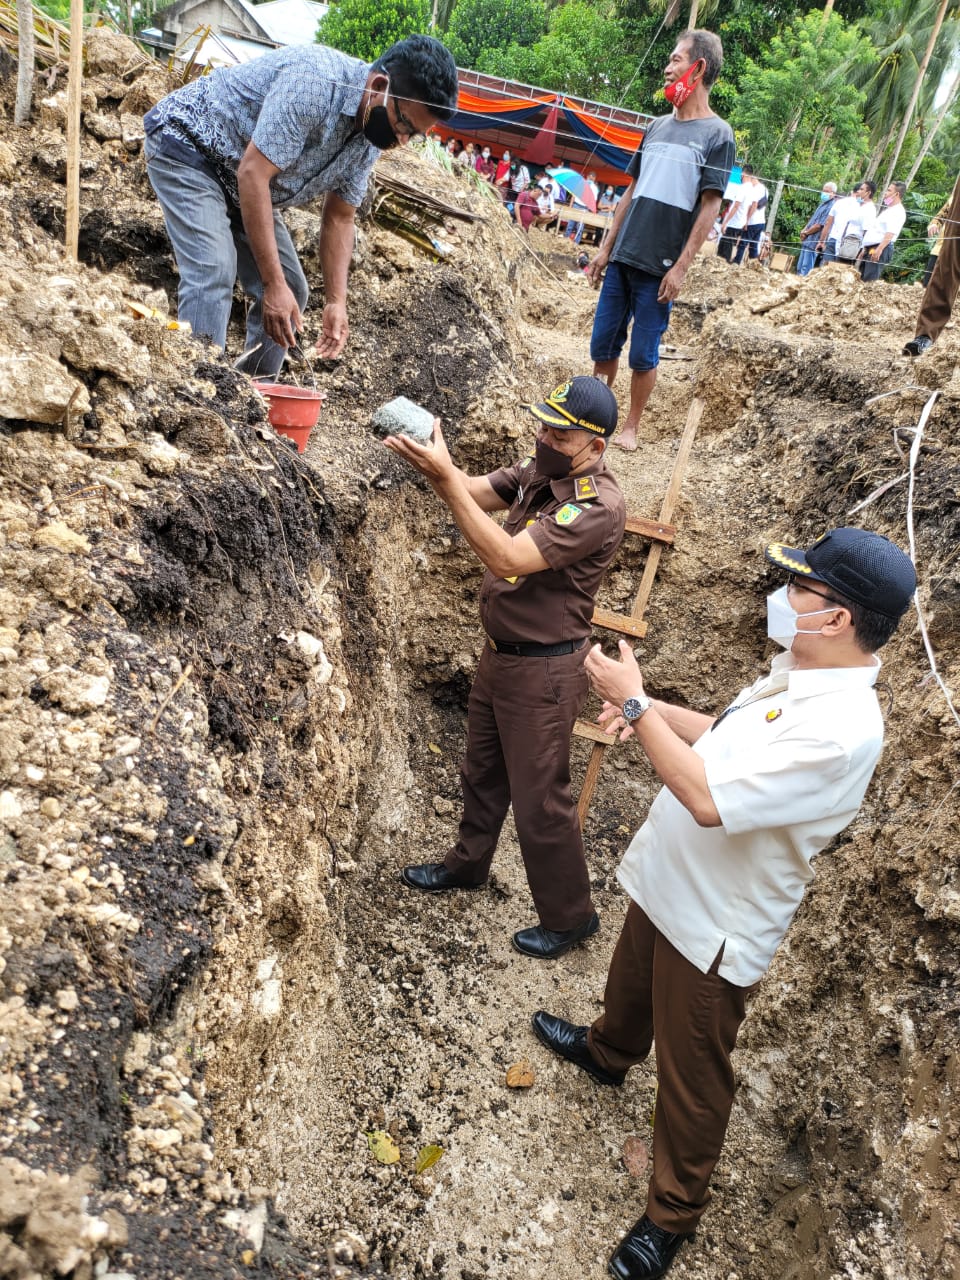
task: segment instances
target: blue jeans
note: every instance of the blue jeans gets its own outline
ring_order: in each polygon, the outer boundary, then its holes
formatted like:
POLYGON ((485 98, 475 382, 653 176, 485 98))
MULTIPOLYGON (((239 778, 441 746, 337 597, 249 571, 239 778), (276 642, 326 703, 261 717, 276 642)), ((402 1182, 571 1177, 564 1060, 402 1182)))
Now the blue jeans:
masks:
POLYGON ((658 367, 660 339, 668 327, 672 304, 657 301, 661 278, 612 260, 606 268, 593 326, 590 355, 594 362, 603 363, 620 357, 632 319, 629 361, 630 370, 644 372, 658 367))
MULTIPOLYGON (((262 323, 263 284, 238 209, 229 200, 213 174, 157 153, 153 137, 148 136, 145 146, 149 179, 160 203, 180 275, 178 294, 178 318, 189 322, 194 333, 225 349, 235 283, 238 278, 248 299, 245 351, 252 352, 243 369, 252 376, 274 377, 282 366, 285 350, 267 335, 262 323)), ((274 231, 283 274, 301 310, 305 309, 309 293, 308 285, 289 234, 278 211, 274 211, 274 231)))
POLYGON ((798 256, 796 270, 797 275, 802 276, 806 276, 813 269, 816 264, 817 253, 816 249, 801 248, 798 256))
POLYGON ((742 228, 740 241, 733 259, 734 264, 740 264, 744 256, 745 250, 749 249, 749 256, 752 261, 759 257, 759 237, 764 228, 763 222, 742 228))

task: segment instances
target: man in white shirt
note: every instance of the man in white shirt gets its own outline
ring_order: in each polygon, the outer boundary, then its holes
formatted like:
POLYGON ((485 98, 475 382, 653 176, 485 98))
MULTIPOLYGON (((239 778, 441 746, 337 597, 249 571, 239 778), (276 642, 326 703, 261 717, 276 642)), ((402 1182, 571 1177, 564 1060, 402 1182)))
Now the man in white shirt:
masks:
POLYGON ((906 212, 903 202, 907 185, 899 180, 890 183, 883 197, 882 208, 873 221, 865 226, 863 237, 863 256, 860 263, 861 276, 865 282, 879 279, 884 267, 891 259, 894 245, 906 221, 906 212))
POLYGON ((730 179, 724 191, 723 199, 729 202, 720 222, 720 234, 718 246, 718 255, 731 263, 738 245, 749 207, 749 201, 745 200, 746 191, 744 182, 730 179))
POLYGON ((682 1243, 691 1237, 709 1200, 708 1184, 721 1150, 735 1091, 731 1055, 750 994, 770 963, 812 878, 811 859, 855 818, 880 755, 884 727, 874 687, 880 663, 874 652, 890 638, 912 600, 916 579, 911 559, 882 536, 850 527, 832 530, 806 551, 775 544, 766 547, 766 558, 789 575, 788 584, 767 598, 768 635, 785 649, 764 675, 717 718, 647 698, 632 649, 621 641, 619 663, 594 648, 585 661, 593 685, 606 701, 600 718, 609 732, 636 738, 664 784, 626 853, 617 876, 632 901, 609 970, 602 1014, 588 1029, 539 1010, 532 1023, 539 1040, 602 1083, 621 1086, 629 1068, 645 1060, 655 1039, 659 1083, 653 1131, 653 1168, 645 1213, 615 1250, 608 1269, 617 1280, 652 1280, 665 1274, 682 1243))
MULTIPOLYGON (((849 196, 837 200, 822 229, 817 248, 822 254, 822 262, 838 260, 845 235, 856 235, 862 239, 864 226, 876 216, 876 207, 873 200, 876 188, 872 181, 864 180, 849 196)), ((841 260, 855 261, 859 249, 841 260)))
POLYGON ((755 177, 752 166, 744 164, 743 202, 746 207, 745 218, 740 240, 733 261, 738 265, 742 262, 745 251, 749 249, 749 257, 756 260, 759 256, 759 246, 760 238, 765 226, 768 191, 764 184, 755 177))

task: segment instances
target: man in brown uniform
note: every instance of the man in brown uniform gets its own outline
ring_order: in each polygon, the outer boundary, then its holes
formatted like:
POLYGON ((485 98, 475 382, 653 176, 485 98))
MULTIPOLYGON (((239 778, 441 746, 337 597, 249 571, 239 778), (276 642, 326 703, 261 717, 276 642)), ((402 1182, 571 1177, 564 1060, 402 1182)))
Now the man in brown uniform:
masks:
POLYGON ((960 287, 960 202, 960 178, 955 185, 945 216, 939 219, 943 228, 943 241, 921 302, 914 338, 906 343, 903 349, 905 354, 915 357, 922 355, 931 347, 951 317, 953 305, 960 287))
POLYGON ((432 447, 422 447, 404 435, 385 442, 427 478, 486 568, 479 607, 487 638, 469 700, 467 753, 461 770, 464 805, 458 840, 442 862, 404 867, 402 878, 409 887, 431 892, 479 887, 486 882, 503 822, 511 801, 525 869, 541 923, 513 935, 515 949, 537 958, 554 958, 598 931, 599 921, 593 907, 579 823, 570 788, 570 736, 588 689, 583 664, 598 584, 619 546, 625 526, 625 505, 619 486, 605 464, 606 443, 617 428, 617 403, 610 389, 596 378, 579 376, 555 389, 544 403, 525 406, 540 422, 535 455, 485 476, 470 477, 453 465, 437 422, 432 447), (502 529, 488 513, 509 510, 502 529))

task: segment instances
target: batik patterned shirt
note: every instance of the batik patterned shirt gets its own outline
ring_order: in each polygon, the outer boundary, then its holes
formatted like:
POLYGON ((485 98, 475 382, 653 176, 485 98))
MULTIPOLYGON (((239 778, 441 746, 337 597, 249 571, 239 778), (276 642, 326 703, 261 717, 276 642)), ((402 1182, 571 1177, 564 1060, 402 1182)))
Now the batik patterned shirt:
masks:
POLYGON ((358 130, 356 120, 370 65, 318 44, 278 49, 242 65, 219 69, 167 95, 145 117, 146 132, 155 140, 158 133, 177 142, 178 157, 189 163, 191 150, 212 169, 235 203, 240 203, 236 169, 250 141, 280 171, 269 185, 274 207, 303 205, 322 193, 333 191, 350 205, 359 206, 379 152, 358 130))

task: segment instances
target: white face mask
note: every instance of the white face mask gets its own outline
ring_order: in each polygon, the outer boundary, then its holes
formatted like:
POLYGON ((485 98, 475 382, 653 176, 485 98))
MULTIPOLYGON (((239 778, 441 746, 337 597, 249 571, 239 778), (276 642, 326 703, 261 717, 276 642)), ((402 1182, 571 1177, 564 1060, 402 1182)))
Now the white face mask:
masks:
POLYGON ((816 628, 812 631, 798 628, 797 622, 800 617, 805 618, 819 614, 836 612, 839 606, 811 611, 803 614, 798 614, 789 603, 787 585, 767 597, 767 636, 788 651, 792 648, 793 639, 798 634, 816 634, 820 629, 816 628))

